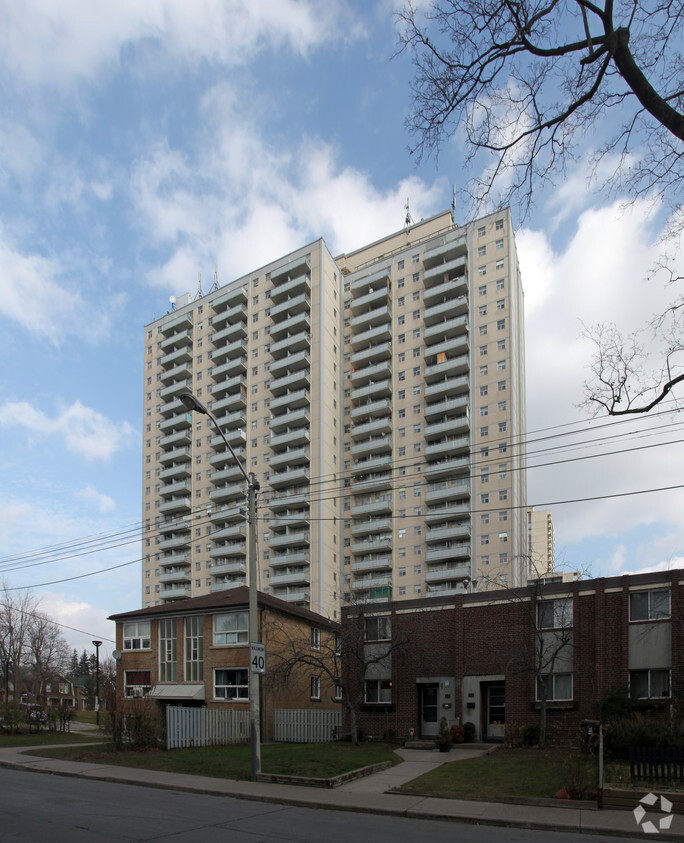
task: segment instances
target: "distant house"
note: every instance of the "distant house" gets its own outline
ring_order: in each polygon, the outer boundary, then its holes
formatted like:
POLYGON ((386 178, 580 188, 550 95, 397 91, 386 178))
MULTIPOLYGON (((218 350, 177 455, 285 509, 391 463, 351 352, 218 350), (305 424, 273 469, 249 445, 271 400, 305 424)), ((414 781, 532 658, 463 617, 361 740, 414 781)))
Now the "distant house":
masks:
POLYGON ((68 707, 76 708, 76 695, 73 683, 70 679, 60 674, 56 674, 39 681, 36 694, 36 699, 37 703, 48 708, 69 706, 68 707))
MULTIPOLYGON (((241 586, 206 595, 110 616, 116 624, 116 646, 121 655, 117 669, 117 702, 138 698, 156 700, 159 704, 245 710, 249 709, 249 684, 257 674, 250 673, 248 626, 248 587, 241 586)), ((284 657, 292 658, 292 641, 300 641, 303 649, 320 647, 321 636, 334 638, 340 625, 309 610, 258 592, 258 621, 260 639, 266 648, 266 673, 262 682, 261 716, 264 740, 272 735, 273 712, 277 708, 339 710, 339 702, 334 702, 335 688, 325 675, 315 671, 297 671, 291 682, 277 682, 268 667, 280 663, 284 657)))

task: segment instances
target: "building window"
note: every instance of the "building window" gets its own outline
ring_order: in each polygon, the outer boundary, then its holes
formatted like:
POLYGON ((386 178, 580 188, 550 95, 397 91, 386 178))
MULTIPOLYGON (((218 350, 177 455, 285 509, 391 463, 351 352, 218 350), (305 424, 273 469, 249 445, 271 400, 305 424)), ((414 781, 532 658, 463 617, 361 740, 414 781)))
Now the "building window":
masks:
POLYGON ((334 698, 337 702, 342 700, 343 693, 343 689, 341 685, 336 683, 334 687, 334 698))
POLYGON ((537 606, 538 629, 544 629, 570 628, 573 624, 573 606, 571 598, 560 598, 540 601, 537 606))
POLYGON ((199 616, 185 618, 185 640, 184 644, 185 650, 185 681, 203 681, 203 618, 199 616))
POLYGON ((391 620, 390 616, 380 616, 365 619, 365 641, 382 641, 391 639, 391 620))
POLYGON ((391 703, 392 699, 392 684, 391 680, 374 679, 365 681, 365 702, 369 704, 384 704, 391 703))
POLYGON ((126 697, 143 697, 151 690, 151 670, 126 670, 124 673, 124 693, 126 697))
POLYGON ((634 592, 630 593, 629 598, 629 618, 630 622, 641 621, 649 621, 670 618, 670 593, 669 589, 655 589, 657 590, 634 592))
POLYGON ((503 218, 495 221, 495 230, 503 230, 504 224, 503 218))
POLYGON ((573 690, 572 673, 556 673, 540 677, 537 687, 537 700, 543 699, 543 683, 546 683, 546 697, 547 701, 570 701, 573 697, 573 690))
POLYGON ((245 643, 248 641, 248 612, 230 612, 232 613, 214 615, 213 622, 213 643, 216 645, 223 645, 245 643))
POLYGON ((311 648, 313 649, 320 650, 321 644, 321 633, 320 628, 316 627, 311 627, 311 648))
POLYGON ((244 700, 248 699, 249 694, 248 689, 248 668, 233 668, 231 669, 215 669, 214 674, 214 697, 217 699, 237 699, 244 700))
POLYGON ((123 644, 124 650, 150 649, 150 621, 143 621, 141 622, 124 623, 123 630, 123 644))
POLYGON ((321 694, 321 687, 320 676, 316 675, 310 677, 310 695, 311 699, 320 700, 321 694))
POLYGON ((177 681, 177 663, 176 659, 177 653, 176 619, 163 619, 159 621, 159 677, 161 682, 173 682, 177 681))
POLYGON ((634 670, 629 672, 629 685, 631 698, 636 699, 661 699, 670 697, 670 673, 669 669, 651 669, 647 670, 634 670))
POLYGON ((479 266, 477 272, 478 276, 482 276, 486 275, 486 265, 482 265, 484 266, 479 266))

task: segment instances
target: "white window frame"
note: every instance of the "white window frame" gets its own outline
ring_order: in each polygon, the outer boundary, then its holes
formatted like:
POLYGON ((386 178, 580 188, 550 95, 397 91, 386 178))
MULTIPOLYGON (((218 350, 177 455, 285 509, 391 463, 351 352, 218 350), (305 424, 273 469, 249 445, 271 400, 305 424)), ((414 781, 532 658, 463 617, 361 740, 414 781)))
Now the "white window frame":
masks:
POLYGON ((552 629, 571 628, 573 625, 573 601, 571 597, 562 598, 544 599, 538 601, 537 606, 537 623, 539 629, 552 629))
POLYGON ((214 668, 213 683, 213 687, 214 699, 221 700, 232 700, 247 701, 249 698, 249 666, 238 667, 230 667, 214 668), (227 675, 221 678, 229 679, 231 678, 235 681, 229 682, 225 682, 220 685, 217 684, 218 674, 222 672, 233 675, 227 675), (230 689, 234 689, 238 693, 231 695, 227 694, 230 689), (218 692, 223 689, 223 693, 218 692))
POLYGON ((668 668, 651 668, 651 669, 629 670, 629 677, 630 697, 633 699, 651 699, 655 700, 671 698, 671 670, 668 668), (633 689, 633 678, 635 674, 646 674, 647 683, 647 695, 641 695, 637 696, 632 693, 633 689), (662 674, 667 673, 667 694, 655 696, 652 691, 654 683, 654 674, 662 674))
POLYGON ((321 631, 319 627, 311 627, 310 634, 311 632, 311 648, 315 650, 321 650, 321 631))
POLYGON ((656 589, 633 591, 629 593, 629 620, 631 623, 638 622, 650 622, 658 620, 666 620, 671 618, 671 597, 669 588, 656 589), (642 617, 635 617, 635 613, 633 610, 633 598, 638 597, 642 597, 647 594, 647 601, 646 616, 642 617), (665 593, 667 596, 667 614, 663 613, 662 607, 654 605, 665 593))
POLYGON ((203 622, 204 620, 202 616, 190 616, 184 619, 184 652, 185 666, 184 677, 185 681, 203 681, 203 622))
POLYGON ((391 640, 391 616, 386 615, 369 617, 365 618, 364 635, 364 640, 368 642, 391 640))
MULTIPOLYGON (((546 702, 571 702, 574 698, 574 677, 572 672, 559 672, 557 673, 547 674, 542 677, 550 681, 547 687, 547 693, 546 702), (570 677, 570 696, 556 696, 556 688, 557 680, 566 679, 570 677)), ((541 701, 540 688, 540 684, 538 680, 537 685, 537 701, 541 701)))
POLYGON ((230 612, 213 615, 213 644, 216 646, 232 646, 245 644, 249 642, 249 623, 248 612, 230 612), (217 626, 222 618, 233 618, 237 618, 237 626, 233 629, 217 629, 217 626))
POLYGON ((310 678, 310 695, 311 699, 316 700, 321 700, 321 680, 320 675, 312 675, 310 678))
POLYGON ((371 705, 386 705, 392 703, 392 681, 389 679, 366 679, 364 685, 364 703, 371 705))
POLYGON ((151 649, 150 628, 150 621, 124 622, 123 627, 123 650, 147 650, 151 649))
POLYGON ((175 618, 161 618, 158 623, 159 641, 159 678, 160 682, 177 682, 177 623, 175 618))
POLYGON ((124 696, 127 698, 133 698, 145 696, 151 689, 151 671, 147 669, 141 670, 124 670, 124 696), (149 684, 145 683, 135 683, 129 681, 129 675, 134 675, 147 674, 149 678, 149 684), (140 689, 139 694, 135 689, 140 689))

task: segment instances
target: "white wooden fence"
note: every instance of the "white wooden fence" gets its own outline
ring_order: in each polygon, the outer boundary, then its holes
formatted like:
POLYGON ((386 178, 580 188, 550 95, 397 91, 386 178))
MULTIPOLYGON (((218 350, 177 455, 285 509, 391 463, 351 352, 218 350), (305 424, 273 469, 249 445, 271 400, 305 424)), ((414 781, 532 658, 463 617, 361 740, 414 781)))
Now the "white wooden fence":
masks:
POLYGON ((274 713, 274 724, 273 737, 274 741, 291 742, 322 742, 332 740, 335 733, 340 731, 342 720, 341 711, 327 710, 280 710, 276 709, 274 713))
POLYGON ((243 743, 249 741, 250 730, 249 711, 194 708, 167 706, 166 710, 167 728, 167 749, 243 743))

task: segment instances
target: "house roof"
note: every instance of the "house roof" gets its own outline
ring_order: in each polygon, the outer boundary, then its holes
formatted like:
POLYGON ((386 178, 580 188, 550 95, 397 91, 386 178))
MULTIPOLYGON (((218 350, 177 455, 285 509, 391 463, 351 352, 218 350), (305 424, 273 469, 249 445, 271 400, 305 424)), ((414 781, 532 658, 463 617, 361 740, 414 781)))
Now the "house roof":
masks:
MULTIPOLYGON (((169 617, 206 612, 211 612, 223 609, 248 608, 249 600, 249 587, 240 586, 236 588, 154 606, 113 615, 108 618, 116 622, 144 618, 169 617)), ((324 626, 334 629, 339 627, 338 623, 317 613, 304 608, 295 606, 278 598, 259 591, 257 597, 259 608, 268 608, 281 613, 302 619, 313 625, 324 626)))

